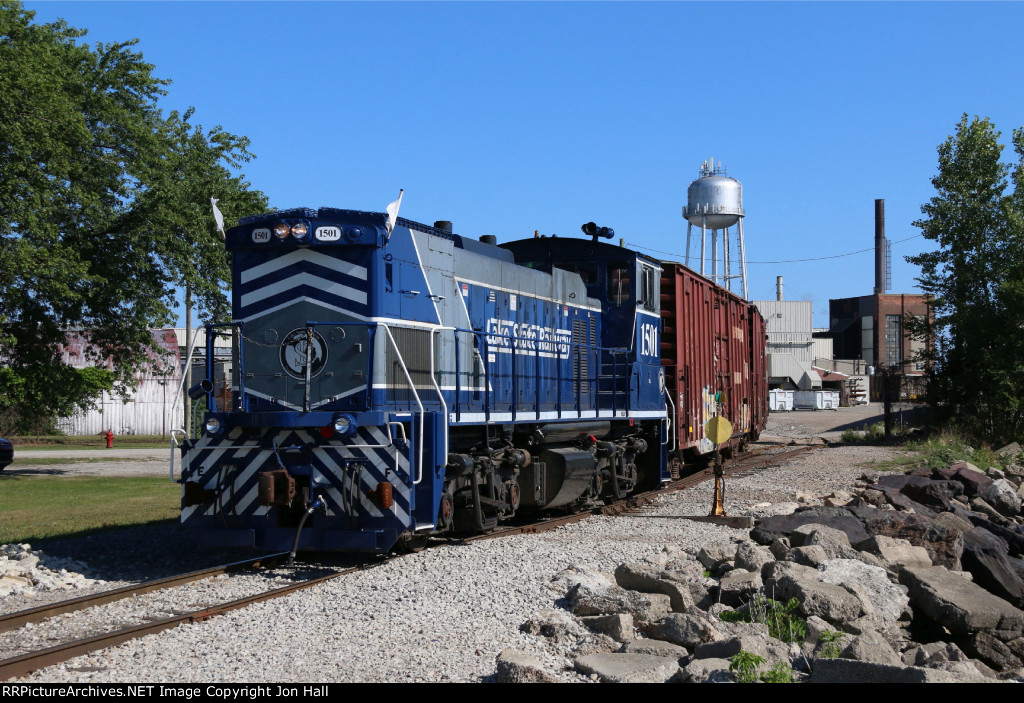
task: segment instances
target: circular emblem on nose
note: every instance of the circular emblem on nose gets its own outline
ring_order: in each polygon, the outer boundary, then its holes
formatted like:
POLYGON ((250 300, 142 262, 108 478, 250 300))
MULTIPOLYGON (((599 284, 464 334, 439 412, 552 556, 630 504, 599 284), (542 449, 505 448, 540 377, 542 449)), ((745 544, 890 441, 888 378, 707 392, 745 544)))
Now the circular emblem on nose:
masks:
MULTIPOLYGON (((297 328, 288 333, 282 342, 280 349, 280 359, 282 367, 287 374, 298 379, 305 379, 305 367, 310 344, 310 340, 306 328, 297 328)), ((312 345, 310 357, 310 377, 315 377, 323 370, 326 364, 328 355, 328 347, 323 337, 318 333, 314 331, 312 335, 312 345)))

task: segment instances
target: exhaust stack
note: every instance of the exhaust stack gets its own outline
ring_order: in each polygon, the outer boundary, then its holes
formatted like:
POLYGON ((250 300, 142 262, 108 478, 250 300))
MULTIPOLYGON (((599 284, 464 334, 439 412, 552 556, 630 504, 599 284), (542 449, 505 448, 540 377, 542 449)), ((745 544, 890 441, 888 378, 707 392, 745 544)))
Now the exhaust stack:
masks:
POLYGON ((874 291, 876 295, 886 293, 886 250, 884 204, 884 199, 875 199, 875 280, 874 291))

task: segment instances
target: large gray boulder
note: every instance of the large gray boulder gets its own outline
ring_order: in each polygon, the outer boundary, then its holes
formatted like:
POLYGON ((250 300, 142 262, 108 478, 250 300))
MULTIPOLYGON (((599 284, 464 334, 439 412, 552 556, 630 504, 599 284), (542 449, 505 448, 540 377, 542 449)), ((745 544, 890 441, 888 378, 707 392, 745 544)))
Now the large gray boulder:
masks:
POLYGON ((908 594, 916 613, 922 613, 955 634, 968 635, 984 630, 998 630, 1019 633, 1024 627, 1024 613, 1009 603, 959 575, 941 567, 921 568, 908 566, 899 573, 899 581, 909 589, 908 594))
POLYGON ((662 683, 681 676, 677 658, 633 653, 612 652, 590 655, 578 658, 574 662, 575 669, 585 675, 595 675, 602 683, 662 683))
POLYGON ((585 584, 580 583, 573 586, 566 595, 571 612, 576 616, 601 615, 619 613, 630 613, 639 626, 656 622, 671 612, 671 600, 669 596, 658 594, 644 594, 614 586, 606 588, 593 588, 585 584))
POLYGON ((866 539, 870 536, 863 526, 861 520, 854 516, 849 508, 813 507, 801 509, 789 515, 775 515, 758 520, 750 534, 751 538, 763 545, 770 545, 776 538, 789 537, 791 532, 802 525, 809 524, 819 524, 841 530, 846 534, 851 544, 855 544, 866 539))
POLYGON ((734 569, 723 576, 719 585, 721 602, 730 606, 738 606, 749 601, 753 596, 762 590, 763 585, 760 573, 747 571, 742 569, 734 569))
POLYGON ((632 615, 628 613, 618 613, 607 615, 585 616, 580 617, 580 622, 593 632, 606 635, 619 642, 626 642, 635 638, 634 623, 632 615))
POLYGON ((1020 513, 1021 507, 1021 498, 1017 493, 1016 487, 1004 478, 994 480, 981 497, 1001 514, 1008 517, 1012 517, 1020 513))
POLYGON ((877 556, 883 567, 888 571, 894 574, 904 567, 909 566, 928 567, 933 565, 927 550, 922 547, 911 544, 908 540, 895 538, 877 534, 859 546, 877 556))
POLYGON ((731 566, 735 556, 735 548, 731 545, 713 543, 700 549, 697 555, 697 560, 707 569, 712 572, 715 572, 727 565, 731 566))
POLYGON ((891 583, 885 569, 849 559, 832 559, 824 562, 818 567, 819 578, 822 582, 845 587, 857 596, 865 613, 875 613, 887 620, 897 621, 908 605, 907 587, 891 583))
POLYGON ((694 608, 685 613, 671 613, 659 622, 648 629, 649 635, 654 638, 672 643, 686 648, 692 651, 695 647, 705 642, 715 641, 724 638, 722 621, 716 621, 694 608))
POLYGON ((744 634, 698 645, 693 652, 694 659, 729 659, 743 650, 765 659, 765 666, 769 668, 780 663, 789 664, 790 656, 790 649, 788 645, 767 635, 749 634, 744 634))
POLYGON ((860 601, 857 597, 841 586, 821 582, 818 578, 818 570, 788 562, 774 562, 764 567, 762 573, 766 593, 775 599, 784 602, 796 597, 800 604, 797 612, 805 616, 817 616, 831 623, 840 624, 854 620, 861 616, 863 612, 860 601))
MULTIPOLYGON (((633 563, 626 563, 618 566, 615 571, 616 583, 622 588, 643 593, 661 594, 669 597, 672 611, 682 612, 694 604, 692 585, 698 582, 681 572, 665 570, 652 565, 633 563)), ((703 577, 698 574, 699 581, 703 588, 703 577)))
POLYGON ((528 634, 540 636, 550 639, 556 642, 569 642, 578 640, 587 636, 589 631, 566 611, 559 609, 543 609, 519 626, 520 631, 528 634))
MULTIPOLYGON (((862 520, 865 530, 873 536, 881 535, 901 539, 905 539, 914 544, 925 548, 933 564, 945 566, 951 569, 958 569, 963 548, 963 538, 960 532, 936 521, 920 515, 888 511, 882 511, 866 508, 855 508, 851 511, 862 520)), ((860 547, 861 543, 854 542, 855 546, 860 547)))
POLYGON ((947 669, 898 666, 848 659, 838 658, 836 659, 818 659, 813 662, 811 679, 812 683, 951 683, 959 682, 972 683, 987 681, 969 662, 950 662, 947 669))
POLYGON ((848 638, 848 642, 841 652, 840 657, 844 658, 895 666, 903 666, 903 661, 899 655, 879 633, 872 631, 866 631, 848 638))
POLYGON ((681 663, 690 656, 690 652, 684 647, 679 645, 664 641, 652 639, 635 639, 623 644, 618 651, 625 653, 644 654, 674 658, 681 663))
MULTIPOLYGON (((961 462, 950 467, 948 477, 961 483, 964 487, 964 493, 969 497, 974 497, 983 495, 991 484, 993 480, 988 477, 974 465, 968 462, 961 462)), ((942 472, 944 476, 947 472, 942 472)))
POLYGON ((985 529, 978 527, 964 533, 964 550, 961 560, 962 567, 973 575, 975 583, 1018 607, 1024 607, 1024 582, 1008 559, 1006 542, 985 529))
POLYGON ((735 554, 735 565, 737 569, 743 569, 748 571, 760 573, 762 567, 766 564, 775 561, 775 557, 772 553, 770 549, 745 540, 737 546, 735 554))
POLYGON ((957 642, 964 651, 971 656, 977 658, 997 671, 1008 671, 1019 669, 1022 665, 1022 661, 1009 646, 988 632, 976 632, 969 635, 958 638, 957 642))
POLYGON ((730 662, 725 659, 707 659, 694 659, 684 667, 681 677, 684 682, 695 683, 730 683, 736 681, 729 670, 730 662))
POLYGON ((544 668, 543 664, 534 655, 510 649, 506 649, 499 654, 496 660, 497 672, 497 682, 502 683, 556 683, 560 680, 544 668))

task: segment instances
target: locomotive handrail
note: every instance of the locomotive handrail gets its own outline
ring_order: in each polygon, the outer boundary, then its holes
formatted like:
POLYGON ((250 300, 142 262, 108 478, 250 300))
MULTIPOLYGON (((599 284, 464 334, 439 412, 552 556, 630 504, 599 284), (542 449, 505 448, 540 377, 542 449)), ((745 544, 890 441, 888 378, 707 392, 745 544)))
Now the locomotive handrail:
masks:
POLYGON ((377 324, 384 329, 395 351, 397 359, 400 365, 408 383, 414 399, 419 409, 419 419, 418 444, 417 455, 416 460, 417 476, 413 481, 413 485, 418 485, 422 479, 422 475, 424 420, 424 409, 419 397, 400 350, 393 336, 389 327, 386 323, 378 322, 377 324))
MULTIPOLYGON (((174 409, 181 398, 186 380, 186 374, 182 373, 182 378, 177 391, 168 412, 170 414, 174 412, 174 409)), ((190 368, 193 354, 198 337, 195 335, 191 341, 191 345, 188 352, 185 366, 183 367, 186 369, 190 368)), ((206 325, 206 327, 212 326, 214 325, 206 325)), ((171 420, 169 416, 167 420, 171 420)), ((209 358, 207 362, 209 365, 209 358)))
POLYGON ((187 432, 182 428, 174 428, 170 430, 170 459, 169 478, 172 482, 176 482, 174 476, 175 450, 177 446, 180 446, 175 437, 177 433, 181 433, 183 439, 187 438, 187 432))
POLYGON ((444 425, 443 440, 443 451, 441 456, 447 459, 449 449, 448 426, 448 409, 441 390, 437 383, 436 377, 435 354, 434 334, 446 330, 453 330, 453 327, 437 327, 431 330, 430 359, 430 373, 431 381, 437 394, 442 407, 442 416, 444 425))
POLYGON ((668 436, 666 440, 663 444, 668 444, 671 439, 671 445, 668 451, 675 451, 678 441, 675 421, 676 415, 676 408, 668 388, 666 387, 664 395, 671 408, 671 412, 668 416, 668 426, 667 428, 668 436))
MULTIPOLYGON (((540 367, 539 362, 540 350, 536 347, 537 340, 526 337, 457 327, 452 327, 447 329, 472 335, 476 344, 483 344, 483 359, 487 358, 490 352, 489 338, 506 339, 515 342, 527 342, 535 344, 534 349, 524 351, 535 358, 535 392, 534 403, 535 411, 539 416, 540 402, 540 367)), ((552 343, 557 347, 563 346, 568 347, 567 359, 574 357, 578 366, 582 369, 582 356, 585 352, 589 358, 596 358, 602 351, 616 356, 612 366, 612 380, 616 382, 620 379, 618 357, 629 353, 629 349, 622 347, 606 347, 582 342, 566 341, 552 343)), ((581 374, 576 374, 574 406, 578 415, 582 413, 583 384, 586 383, 592 393, 595 386, 600 390, 600 376, 584 380, 581 374)), ((515 419, 518 411, 518 375, 515 371, 518 354, 523 351, 514 343, 509 346, 513 361, 512 385, 513 399, 510 406, 512 418, 515 419)), ((459 337, 456 333, 455 406, 456 420, 461 420, 461 363, 459 351, 459 337)), ((487 363, 483 361, 484 377, 484 414, 486 423, 490 421, 491 409, 491 398, 490 373, 487 363)), ((555 364, 556 402, 558 416, 562 417, 563 409, 561 399, 562 372, 561 364, 555 364)), ((617 411, 617 394, 613 392, 611 400, 613 412, 617 411)), ((562 359, 559 353, 557 358, 562 359)))

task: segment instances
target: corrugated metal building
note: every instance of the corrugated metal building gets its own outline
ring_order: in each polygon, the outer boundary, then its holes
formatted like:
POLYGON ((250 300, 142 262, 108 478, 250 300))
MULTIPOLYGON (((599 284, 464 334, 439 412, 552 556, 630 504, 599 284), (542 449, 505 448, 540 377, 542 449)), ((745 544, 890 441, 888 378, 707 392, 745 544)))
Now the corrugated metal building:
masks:
POLYGON ((814 358, 812 331, 812 303, 808 301, 777 301, 753 301, 766 321, 768 341, 767 345, 769 382, 771 386, 790 389, 811 390, 821 387, 821 378, 811 368, 814 358))
MULTIPOLYGON (((166 434, 171 430, 170 410, 182 378, 182 359, 179 353, 178 336, 173 329, 153 330, 153 340, 162 351, 150 354, 150 362, 135 378, 136 388, 126 403, 117 395, 104 392, 97 400, 97 407, 57 421, 57 428, 69 435, 87 435, 104 434, 109 428, 115 435, 134 434, 166 434)), ((96 362, 88 358, 89 340, 83 331, 69 331, 66 344, 61 347, 62 361, 75 368, 95 366, 96 362)), ((179 419, 174 426, 181 424, 179 419)))

